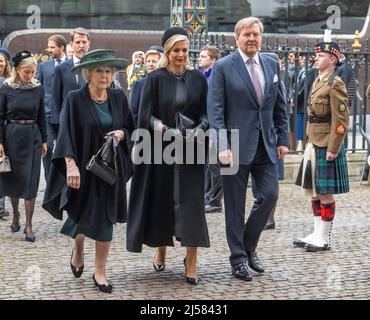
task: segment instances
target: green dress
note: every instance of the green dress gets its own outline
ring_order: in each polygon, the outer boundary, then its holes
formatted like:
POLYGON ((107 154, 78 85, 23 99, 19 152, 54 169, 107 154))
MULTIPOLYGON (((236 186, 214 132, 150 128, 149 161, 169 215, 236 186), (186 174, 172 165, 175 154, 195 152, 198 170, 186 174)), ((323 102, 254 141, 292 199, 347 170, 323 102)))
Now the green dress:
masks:
MULTIPOLYGON (((75 238, 78 234, 82 234, 94 240, 104 242, 109 242, 112 240, 113 228, 113 224, 108 218, 107 206, 106 205, 107 201, 108 185, 101 183, 102 184, 96 183, 98 197, 95 199, 96 203, 96 210, 92 214, 91 223, 89 227, 83 227, 79 225, 72 219, 68 217, 63 226, 60 232, 73 238, 75 238)), ((111 130, 113 123, 108 101, 102 104, 93 103, 102 125, 103 132, 107 132, 111 130)))

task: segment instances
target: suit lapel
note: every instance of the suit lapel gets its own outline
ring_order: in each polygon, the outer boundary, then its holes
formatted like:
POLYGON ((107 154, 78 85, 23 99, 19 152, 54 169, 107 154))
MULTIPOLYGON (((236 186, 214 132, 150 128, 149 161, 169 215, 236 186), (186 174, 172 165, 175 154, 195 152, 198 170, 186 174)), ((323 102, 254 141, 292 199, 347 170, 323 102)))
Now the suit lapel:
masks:
POLYGON ((255 101, 258 106, 258 102, 256 94, 254 90, 254 87, 248 71, 241 56, 237 50, 233 55, 232 59, 233 61, 233 66, 246 86, 248 91, 255 101))
POLYGON ((70 74, 70 76, 71 82, 73 78, 73 82, 78 88, 77 78, 76 80, 76 75, 72 70, 72 69, 74 66, 74 64, 73 59, 69 59, 71 60, 67 60, 69 61, 65 63, 68 63, 68 66, 66 66, 66 69, 69 70, 70 74))
POLYGON ((52 58, 48 60, 49 65, 50 69, 54 72, 55 66, 54 60, 52 58))
POLYGON ((267 70, 270 70, 267 65, 268 62, 266 61, 265 57, 261 54, 259 54, 259 60, 261 64, 264 76, 265 84, 263 95, 263 102, 261 108, 264 104, 268 91, 271 86, 272 77, 268 75, 267 70))

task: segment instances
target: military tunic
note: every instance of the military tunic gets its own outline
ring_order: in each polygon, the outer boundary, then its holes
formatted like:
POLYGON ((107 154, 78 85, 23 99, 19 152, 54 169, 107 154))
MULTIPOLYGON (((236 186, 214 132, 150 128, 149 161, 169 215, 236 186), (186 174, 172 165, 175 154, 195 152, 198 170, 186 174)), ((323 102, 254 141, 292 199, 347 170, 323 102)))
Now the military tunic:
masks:
POLYGON ((332 84, 329 84, 330 74, 323 76, 322 81, 319 76, 313 84, 308 104, 308 121, 307 130, 308 140, 316 146, 321 147, 327 147, 329 152, 338 153, 344 141, 348 126, 349 120, 349 112, 347 104, 348 100, 348 97, 345 85, 341 79, 337 76, 334 77, 332 84))
POLYGON ((307 130, 308 142, 315 146, 316 163, 315 174, 315 184, 317 194, 335 194, 349 192, 349 187, 347 166, 344 147, 343 145, 349 122, 348 96, 345 85, 341 79, 331 73, 329 73, 322 76, 320 81, 320 75, 315 81, 311 90, 308 105, 308 119, 307 130), (326 161, 326 152, 336 153, 339 156, 332 161, 326 161))

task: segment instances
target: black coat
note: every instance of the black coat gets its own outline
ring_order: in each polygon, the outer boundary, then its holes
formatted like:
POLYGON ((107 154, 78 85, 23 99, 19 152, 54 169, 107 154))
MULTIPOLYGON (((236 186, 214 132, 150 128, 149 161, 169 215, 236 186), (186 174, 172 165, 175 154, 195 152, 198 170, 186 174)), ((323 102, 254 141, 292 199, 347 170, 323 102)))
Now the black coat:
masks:
MULTIPOLYGON (((182 246, 209 247, 209 239, 204 207, 204 164, 183 165, 151 164, 142 164, 135 166, 131 186, 127 227, 127 249, 132 252, 141 252, 143 243, 152 247, 163 246, 173 246, 173 235, 179 238, 182 246), (175 187, 175 171, 179 182, 177 189, 175 187), (174 200, 175 190, 179 195, 179 200, 174 200)), ((186 103, 180 111, 175 108, 176 92, 176 79, 165 69, 158 69, 149 74, 144 86, 139 109, 138 128, 148 129, 153 137, 153 131, 150 127, 150 119, 152 115, 161 120, 166 126, 175 127, 175 112, 179 111, 195 121, 206 115, 207 81, 199 71, 187 71, 183 77, 186 86, 187 96, 186 103)), ((163 143, 162 152, 167 145, 163 143)))
POLYGON ((69 59, 55 67, 54 75, 52 85, 52 97, 53 101, 51 111, 52 117, 56 121, 52 123, 59 123, 64 105, 66 99, 69 92, 73 90, 77 90, 86 84, 81 75, 78 76, 81 83, 77 83, 76 74, 71 70, 74 66, 73 59, 69 59))
POLYGON ((302 113, 304 113, 307 107, 308 97, 309 99, 308 95, 311 89, 312 85, 316 78, 318 74, 318 72, 314 65, 315 64, 308 65, 308 69, 309 70, 305 71, 305 78, 303 81, 299 81, 298 85, 297 106, 297 112, 302 113), (305 95, 307 96, 306 106, 305 104, 305 95), (306 84, 307 86, 307 92, 306 89, 306 84))
MULTIPOLYGON (((97 153, 104 141, 104 136, 106 132, 102 132, 101 123, 92 102, 87 84, 84 88, 70 92, 66 100, 63 120, 61 124, 55 149, 52 160, 52 164, 44 197, 43 208, 57 219, 62 219, 63 210, 67 211, 69 216, 77 223, 82 226, 89 226, 91 215, 95 208, 97 193, 96 183, 106 184, 100 179, 84 168, 92 156, 97 153), (73 157, 79 169, 81 178, 81 187, 77 190, 68 187, 66 183, 66 174, 65 159, 66 155, 73 157)), ((111 187, 105 186, 111 189, 107 202, 109 219, 112 223, 121 222, 126 222, 127 211, 126 188, 126 183, 130 177, 132 168, 130 155, 131 149, 130 137, 134 126, 126 97, 122 90, 107 89, 113 124, 111 130, 124 130, 125 138, 117 148, 117 167, 118 175, 115 185, 111 187)))
POLYGON ((41 85, 36 87, 23 89, 19 88, 13 88, 5 83, 0 90, 0 143, 4 144, 5 153, 9 158, 12 172, 0 174, 0 194, 11 197, 26 198, 35 198, 37 195, 40 175, 41 161, 41 151, 42 143, 46 143, 47 138, 46 127, 46 120, 44 106, 44 91, 41 85), (36 120, 35 124, 18 124, 12 123, 8 120, 36 120))

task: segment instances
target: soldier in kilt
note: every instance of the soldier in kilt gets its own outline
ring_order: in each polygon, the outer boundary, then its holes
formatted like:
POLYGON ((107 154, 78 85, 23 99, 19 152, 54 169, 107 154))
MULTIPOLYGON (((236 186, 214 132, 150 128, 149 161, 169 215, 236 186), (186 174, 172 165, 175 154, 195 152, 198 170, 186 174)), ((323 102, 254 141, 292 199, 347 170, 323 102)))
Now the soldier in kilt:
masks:
POLYGON ((349 121, 348 98, 345 85, 336 73, 335 68, 339 63, 340 49, 336 42, 320 42, 315 47, 316 56, 315 61, 319 74, 312 86, 310 93, 308 104, 307 144, 300 170, 296 183, 302 186, 305 194, 311 196, 314 226, 314 232, 302 239, 295 240, 293 244, 312 252, 330 249, 330 241, 332 224, 334 219, 336 206, 333 194, 349 193, 349 186, 346 157, 343 144, 349 121))

